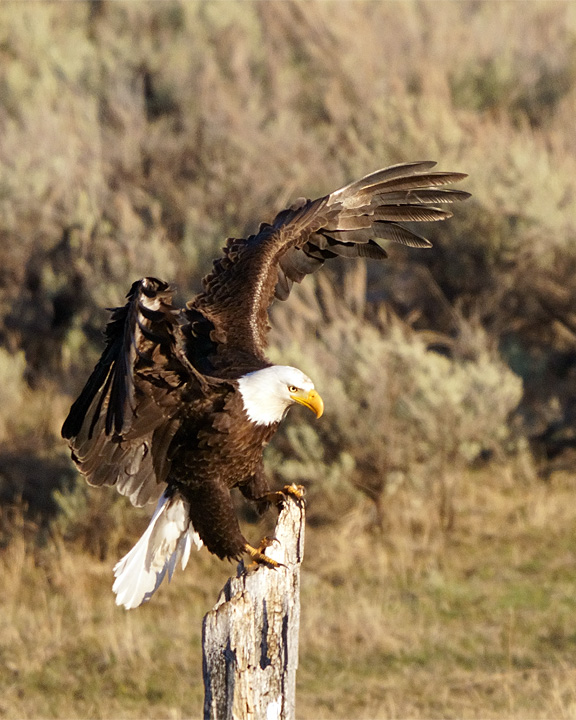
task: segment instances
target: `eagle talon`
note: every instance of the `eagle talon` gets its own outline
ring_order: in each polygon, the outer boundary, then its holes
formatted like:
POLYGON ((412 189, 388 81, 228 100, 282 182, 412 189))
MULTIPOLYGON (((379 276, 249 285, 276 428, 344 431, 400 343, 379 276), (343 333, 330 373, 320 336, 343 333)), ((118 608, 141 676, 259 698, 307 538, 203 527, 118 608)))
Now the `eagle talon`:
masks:
POLYGON ((274 537, 265 536, 260 542, 258 549, 260 552, 264 552, 264 550, 276 543, 280 544, 278 538, 274 537))
POLYGON ((263 551, 273 543, 277 539, 265 537, 258 548, 254 548, 246 542, 245 551, 257 565, 264 565, 270 568, 275 569, 279 567, 286 567, 282 564, 265 555, 263 551))
POLYGON ((285 495, 292 496, 295 500, 299 501, 303 499, 306 491, 304 485, 297 485, 293 482, 291 485, 287 485, 283 487, 282 492, 285 495))
POLYGON ((277 506, 282 506, 290 496, 296 501, 299 502, 303 500, 305 493, 305 487, 302 485, 297 485, 293 483, 290 485, 286 485, 279 491, 273 491, 264 495, 262 499, 277 506))

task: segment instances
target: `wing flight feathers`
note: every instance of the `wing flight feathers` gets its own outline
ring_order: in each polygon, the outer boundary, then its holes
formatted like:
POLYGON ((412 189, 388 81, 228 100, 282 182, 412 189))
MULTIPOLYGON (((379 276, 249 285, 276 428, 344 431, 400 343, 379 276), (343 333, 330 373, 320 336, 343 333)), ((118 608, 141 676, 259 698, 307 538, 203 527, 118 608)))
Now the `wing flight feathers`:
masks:
POLYGON ((172 290, 167 284, 154 278, 145 278, 133 284, 127 296, 126 306, 112 310, 112 317, 106 328, 106 348, 82 392, 72 407, 62 429, 62 436, 69 440, 75 463, 91 485, 116 485, 119 492, 129 496, 134 505, 142 505, 160 496, 168 469, 167 455, 168 447, 178 427, 178 419, 174 416, 180 401, 180 391, 186 381, 190 381, 190 369, 182 363, 178 340, 179 327, 176 310, 172 306, 172 290))
POLYGON ((431 206, 463 201, 470 193, 442 187, 466 178, 465 173, 434 171, 435 161, 422 161, 397 165, 374 172, 322 198, 312 201, 301 199, 289 208, 279 213, 271 224, 262 224, 257 234, 244 239, 229 239, 224 250, 224 256, 215 262, 213 271, 204 280, 204 292, 188 305, 190 346, 203 340, 205 349, 212 354, 246 351, 263 359, 268 327, 267 311, 274 298, 286 299, 294 282, 301 282, 304 277, 320 268, 326 260, 340 256, 382 259, 388 256, 376 240, 387 240, 418 248, 430 247, 431 243, 425 238, 398 223, 444 220, 452 215, 449 211, 431 206))

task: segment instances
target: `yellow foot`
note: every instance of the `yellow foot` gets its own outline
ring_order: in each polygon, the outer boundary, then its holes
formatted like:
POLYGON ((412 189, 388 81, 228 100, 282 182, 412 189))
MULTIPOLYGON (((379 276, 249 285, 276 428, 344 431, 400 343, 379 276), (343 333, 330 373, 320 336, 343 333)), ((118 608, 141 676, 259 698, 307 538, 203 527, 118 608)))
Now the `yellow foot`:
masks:
POLYGON ((285 495, 291 496, 297 500, 303 500, 305 493, 305 487, 302 485, 296 485, 294 482, 290 485, 285 485, 282 491, 285 495))
POLYGON ((260 543, 259 547, 255 548, 247 543, 245 545, 245 551, 252 559, 255 563, 265 565, 271 568, 284 567, 282 564, 265 555, 264 550, 269 547, 275 542, 278 541, 274 538, 264 537, 260 543))
POLYGON ((263 499, 264 499, 276 505, 280 505, 286 501, 287 497, 291 497, 298 501, 302 500, 305 494, 305 487, 301 485, 298 485, 294 484, 284 486, 281 491, 271 492, 266 494, 263 499))

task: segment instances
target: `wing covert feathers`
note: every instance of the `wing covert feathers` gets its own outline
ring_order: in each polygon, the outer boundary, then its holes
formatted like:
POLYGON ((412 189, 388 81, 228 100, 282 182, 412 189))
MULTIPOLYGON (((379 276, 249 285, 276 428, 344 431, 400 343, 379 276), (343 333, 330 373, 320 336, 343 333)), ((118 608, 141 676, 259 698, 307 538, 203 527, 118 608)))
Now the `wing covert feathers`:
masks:
POLYGON ((442 187, 466 178, 464 173, 433 171, 436 162, 422 161, 397 165, 377 171, 326 196, 312 201, 301 199, 289 208, 279 213, 271 224, 263 223, 257 233, 245 239, 229 239, 222 258, 215 261, 213 270, 204 280, 204 292, 187 306, 191 322, 198 312, 209 319, 211 336, 231 348, 249 348, 253 354, 263 357, 268 327, 267 311, 274 298, 286 299, 294 282, 301 282, 304 277, 320 268, 326 260, 336 257, 363 257, 382 259, 387 257, 385 249, 379 245, 378 240, 386 240, 418 248, 431 247, 429 240, 398 223, 407 222, 426 222, 443 220, 451 216, 450 211, 433 206, 462 201, 469 197, 469 193, 442 187))

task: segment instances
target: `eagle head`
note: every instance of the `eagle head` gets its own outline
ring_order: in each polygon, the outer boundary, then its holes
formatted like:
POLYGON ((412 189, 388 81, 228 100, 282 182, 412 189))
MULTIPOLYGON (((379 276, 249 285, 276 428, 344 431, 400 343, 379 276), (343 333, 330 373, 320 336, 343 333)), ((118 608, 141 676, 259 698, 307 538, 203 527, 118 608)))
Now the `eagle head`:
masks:
POLYGON ((259 425, 271 425, 281 421, 290 407, 297 402, 313 411, 318 419, 323 413, 324 407, 322 399, 314 387, 313 383, 303 372, 296 368, 288 366, 272 366, 250 373, 239 378, 238 383, 246 414, 251 421, 259 425))

